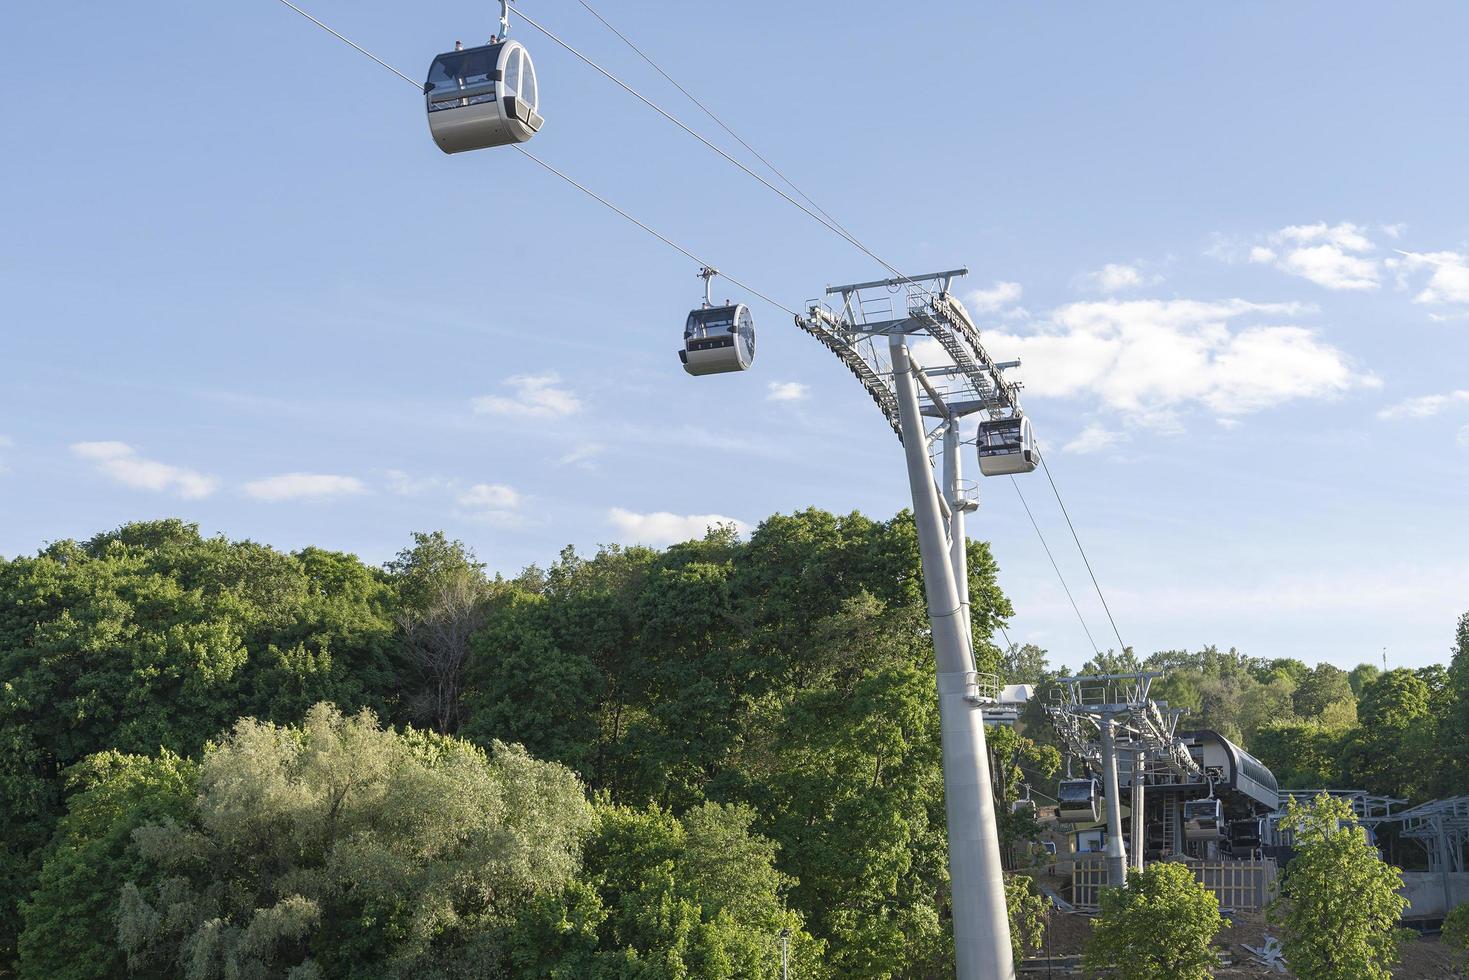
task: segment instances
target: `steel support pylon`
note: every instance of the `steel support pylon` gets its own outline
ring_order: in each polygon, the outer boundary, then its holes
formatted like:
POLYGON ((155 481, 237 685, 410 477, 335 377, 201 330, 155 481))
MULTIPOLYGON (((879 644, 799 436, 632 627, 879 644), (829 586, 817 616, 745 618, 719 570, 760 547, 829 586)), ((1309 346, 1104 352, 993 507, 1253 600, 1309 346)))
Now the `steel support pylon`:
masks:
POLYGON ((1118 777, 1114 719, 1109 715, 1101 719, 1101 745, 1105 796, 1107 808, 1107 829, 1108 837, 1105 847, 1105 861, 1108 885, 1120 887, 1125 884, 1127 871, 1126 853, 1123 842, 1121 816, 1121 802, 1118 777))
MULTIPOLYGON (((890 336, 892 376, 912 496, 936 661, 957 975, 960 980, 1014 980, 1014 968, 982 710, 966 697, 974 665, 966 606, 967 570, 961 587, 958 574, 965 566, 961 509, 940 501, 927 446, 913 369, 903 335, 890 336)), ((957 457, 945 476, 957 483, 957 457)), ((945 491, 955 498, 957 486, 945 491)))

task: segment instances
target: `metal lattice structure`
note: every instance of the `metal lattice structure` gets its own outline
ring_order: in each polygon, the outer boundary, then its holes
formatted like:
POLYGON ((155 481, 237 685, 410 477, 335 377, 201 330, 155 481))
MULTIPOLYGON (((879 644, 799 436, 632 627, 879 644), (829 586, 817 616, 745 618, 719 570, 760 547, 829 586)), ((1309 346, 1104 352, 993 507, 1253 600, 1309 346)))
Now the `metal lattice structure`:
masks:
POLYGON ((996 363, 981 345, 978 329, 961 303, 949 293, 954 279, 968 272, 959 270, 831 287, 825 292, 837 305, 815 300, 795 323, 833 353, 864 388, 902 444, 912 493, 937 670, 957 975, 962 980, 993 980, 1014 975, 983 712, 998 700, 997 681, 976 674, 970 611, 964 516, 978 508, 976 485, 963 480, 961 421, 976 413, 984 421, 1020 419, 1019 386, 1004 379, 1004 370, 1017 365, 996 363), (934 473, 942 452, 942 487, 934 473))
POLYGON ((1070 757, 1081 761, 1086 768, 1102 777, 1107 807, 1108 834, 1106 856, 1108 884, 1123 885, 1128 863, 1121 832, 1119 755, 1131 760, 1133 867, 1142 869, 1143 804, 1143 772, 1185 779, 1205 777, 1202 769, 1175 732, 1182 712, 1150 698, 1151 683, 1163 674, 1145 671, 1128 673, 1058 678, 1047 712, 1070 757))
POLYGON ((978 327, 960 301, 949 292, 954 279, 968 273, 964 268, 931 274, 829 287, 825 296, 840 298, 839 309, 823 301, 810 301, 806 317, 797 317, 795 323, 836 355, 870 395, 901 442, 903 435, 886 339, 895 336, 923 336, 937 344, 935 364, 926 368, 914 362, 920 389, 920 413, 940 421, 925 433, 926 444, 933 445, 940 432, 964 416, 984 412, 988 418, 1007 418, 1020 414, 1019 384, 1005 379, 1004 372, 1019 362, 995 362, 981 343, 978 327))

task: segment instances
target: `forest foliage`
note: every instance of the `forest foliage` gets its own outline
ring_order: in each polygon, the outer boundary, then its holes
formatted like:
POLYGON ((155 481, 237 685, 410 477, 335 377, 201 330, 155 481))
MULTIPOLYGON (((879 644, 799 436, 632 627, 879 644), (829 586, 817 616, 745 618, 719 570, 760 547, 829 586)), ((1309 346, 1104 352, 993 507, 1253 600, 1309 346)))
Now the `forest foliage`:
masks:
MULTIPOLYGON (((258 543, 206 536, 182 521, 147 521, 0 562, 0 964, 26 977, 233 976, 774 977, 778 934, 787 929, 800 976, 927 977, 950 969, 945 822, 932 656, 911 515, 880 521, 813 510, 768 518, 743 541, 727 528, 662 550, 612 545, 503 578, 442 533, 421 534, 383 568, 315 547, 288 554, 258 543)), ((1469 724, 1469 616, 1448 670, 1348 672, 1215 650, 1155 653, 1145 663, 1171 671, 1159 693, 1193 710, 1187 726, 1216 728, 1244 742, 1295 785, 1361 785, 1415 798, 1465 785, 1469 724), (1452 765, 1413 765, 1437 745, 1452 765)), ((1033 837, 1034 817, 1007 804, 1055 778, 1061 758, 1044 725, 990 730, 1004 838, 1033 837)), ((1031 646, 999 651, 989 637, 1012 614, 987 547, 974 545, 969 568, 978 668, 1045 686, 1048 652, 1031 646)), ((1142 665, 1127 649, 1098 655, 1094 668, 1142 665)))
MULTIPOLYGON (((948 962, 946 846, 932 658, 911 517, 881 521, 809 511, 769 518, 744 541, 725 529, 667 549, 607 547, 509 577, 489 576, 472 553, 440 534, 422 534, 385 568, 311 547, 289 555, 253 542, 210 538, 177 520, 134 524, 0 563, 0 877, 0 957, 36 977, 166 976, 426 976, 425 962, 451 977, 461 956, 498 964, 499 976, 767 976, 776 935, 787 928, 804 975, 919 976, 948 962), (511 824, 506 799, 525 817, 552 821, 527 828, 511 824)), ((970 549, 975 636, 983 668, 999 664, 988 634, 1011 611, 986 548, 970 549)))

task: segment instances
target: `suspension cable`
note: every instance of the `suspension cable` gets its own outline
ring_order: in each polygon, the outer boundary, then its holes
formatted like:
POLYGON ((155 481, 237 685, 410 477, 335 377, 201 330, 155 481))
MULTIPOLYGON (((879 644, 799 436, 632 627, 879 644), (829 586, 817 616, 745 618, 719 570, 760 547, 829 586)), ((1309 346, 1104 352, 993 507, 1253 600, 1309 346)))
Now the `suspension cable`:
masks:
POLYGON ((422 92, 421 84, 348 38, 336 31, 289 0, 280 0, 283 4, 328 33, 347 44, 375 62, 403 79, 422 92))
MULTIPOLYGON (((515 149, 540 166, 672 248, 706 268, 714 269, 712 264, 668 238, 627 212, 529 151, 519 144, 512 144, 515 149)), ((744 282, 724 272, 719 272, 723 278, 792 316, 800 316, 795 311, 744 282)))
POLYGON ((648 98, 621 79, 520 10, 519 17, 546 37, 724 159, 878 263, 896 278, 933 295, 926 285, 912 281, 833 221, 823 217, 802 203, 648 98))
POLYGON ((1064 578, 1054 557, 1017 481, 1011 475, 1010 480, 1021 500, 1023 506, 1031 523, 1037 534, 1067 597, 1096 655, 1100 657, 1100 651, 1078 606, 1071 591, 1064 578))
POLYGON ((831 222, 844 234, 850 234, 837 218, 823 208, 753 146, 731 128, 725 121, 656 62, 638 45, 611 23, 585 0, 577 0, 581 6, 691 102, 789 187, 808 204, 831 222))
POLYGON ((1047 464, 1044 455, 1038 452, 1044 471, 1082 558, 1119 644, 1119 656, 1128 649, 1123 641, 1107 602, 1074 526, 1047 464))
MULTIPOLYGON (((546 170, 678 252, 705 267, 714 268, 712 264, 664 235, 518 144, 512 144, 513 148, 546 170)), ((294 4, 289 0, 279 1, 320 28, 348 45, 404 80, 421 92, 421 84, 294 4)), ((720 272, 725 279, 793 317, 799 315, 788 307, 733 276, 720 272)))

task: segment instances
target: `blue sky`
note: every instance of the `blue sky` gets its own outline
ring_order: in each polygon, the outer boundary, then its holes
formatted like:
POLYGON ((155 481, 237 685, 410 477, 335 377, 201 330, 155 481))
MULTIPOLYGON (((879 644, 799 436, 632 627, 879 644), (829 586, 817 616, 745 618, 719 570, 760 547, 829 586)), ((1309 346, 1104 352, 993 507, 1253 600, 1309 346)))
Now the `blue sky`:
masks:
MULTIPOLYGON (((603 11, 886 259, 911 273, 967 264, 966 296, 996 357, 1021 356, 1027 405, 1126 641, 1142 651, 1216 643, 1263 656, 1414 665, 1445 659, 1454 621, 1469 605, 1469 127, 1464 4, 675 3, 653 0, 603 11)), ((760 356, 748 375, 691 379, 674 351, 700 288, 693 265, 508 150, 444 157, 428 139, 420 99, 405 84, 271 0, 227 4, 17 5, 0 14, 0 227, 0 553, 11 555, 135 519, 171 515, 289 549, 316 543, 384 561, 417 529, 446 528, 501 571, 550 561, 564 544, 667 539, 716 515, 748 523, 808 505, 886 517, 908 503, 899 446, 849 375, 775 309, 754 301, 760 356)), ((531 148, 723 268, 794 308, 829 283, 879 277, 883 270, 520 24, 514 32, 536 55, 547 125, 531 148)), ((992 541, 1017 612, 1009 632, 1074 667, 1091 651, 1008 481, 990 481, 971 534, 992 541)), ((489 4, 313 0, 310 10, 415 78, 457 37, 474 43, 495 29, 489 4)), ((709 127, 574 3, 532 1, 525 10, 703 129, 709 127)), ((1100 644, 1110 634, 1046 485, 1033 476, 1026 491, 1100 644)))

